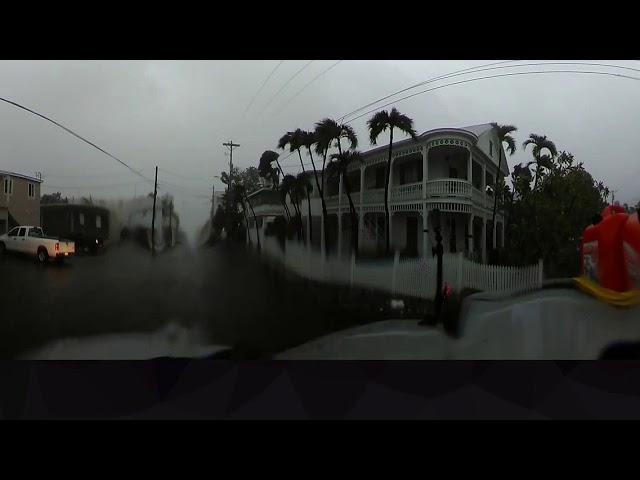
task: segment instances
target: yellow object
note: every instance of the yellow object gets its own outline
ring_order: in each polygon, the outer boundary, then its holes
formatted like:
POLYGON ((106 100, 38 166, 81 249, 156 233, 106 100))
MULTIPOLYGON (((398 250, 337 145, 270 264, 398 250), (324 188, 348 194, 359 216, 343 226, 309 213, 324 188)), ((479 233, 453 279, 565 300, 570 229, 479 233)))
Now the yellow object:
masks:
POLYGON ((640 290, 637 289, 625 292, 618 292, 605 288, 583 276, 574 279, 579 288, 587 293, 608 304, 619 307, 628 307, 640 304, 640 290))

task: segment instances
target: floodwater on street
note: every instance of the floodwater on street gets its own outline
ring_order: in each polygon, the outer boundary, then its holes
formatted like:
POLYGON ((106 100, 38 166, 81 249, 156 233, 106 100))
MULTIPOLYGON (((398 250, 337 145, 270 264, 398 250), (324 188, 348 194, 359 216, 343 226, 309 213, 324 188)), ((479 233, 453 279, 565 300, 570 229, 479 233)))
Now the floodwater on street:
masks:
POLYGON ((0 326, 0 358, 12 358, 60 339, 120 333, 152 332, 172 323, 197 331, 203 331, 209 344, 236 346, 256 352, 260 355, 270 355, 336 330, 379 319, 373 314, 357 309, 348 311, 341 306, 337 297, 300 282, 292 282, 276 274, 240 247, 215 246, 204 250, 181 244, 169 252, 152 257, 149 251, 133 243, 122 243, 114 246, 98 256, 78 256, 61 265, 41 265, 28 258, 9 256, 0 259, 0 300, 2 307, 0 326))

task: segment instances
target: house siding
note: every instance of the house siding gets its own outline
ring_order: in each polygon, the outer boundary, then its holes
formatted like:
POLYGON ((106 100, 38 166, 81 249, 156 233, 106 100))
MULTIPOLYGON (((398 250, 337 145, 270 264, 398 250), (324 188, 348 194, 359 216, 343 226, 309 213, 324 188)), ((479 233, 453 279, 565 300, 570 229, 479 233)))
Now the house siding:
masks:
POLYGON ((0 208, 7 208, 7 217, 12 216, 20 225, 29 225, 40 226, 40 198, 41 186, 39 181, 8 175, 1 175, 0 188, 0 208), (4 188, 4 179, 10 179, 13 183, 13 189, 11 194, 5 193, 4 188), (29 198, 29 185, 34 185, 34 198, 29 198))

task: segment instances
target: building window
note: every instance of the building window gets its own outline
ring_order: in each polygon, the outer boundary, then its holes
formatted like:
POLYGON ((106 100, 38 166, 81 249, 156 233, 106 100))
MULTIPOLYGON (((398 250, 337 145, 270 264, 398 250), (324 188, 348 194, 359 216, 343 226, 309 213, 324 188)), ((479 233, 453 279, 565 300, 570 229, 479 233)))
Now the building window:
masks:
POLYGON ((79 213, 79 224, 80 226, 84 226, 84 213, 79 213))
POLYGON ((493 142, 491 141, 489 141, 489 144, 490 156, 493 156, 493 142))
POLYGON ((28 186, 28 194, 29 198, 35 198, 35 185, 31 183, 29 183, 28 186))
POLYGON ((101 216, 99 215, 97 216, 96 217, 96 228, 101 229, 102 227, 101 216))
POLYGON ((11 195, 13 192, 13 180, 9 178, 5 178, 4 181, 4 193, 7 195, 11 195))

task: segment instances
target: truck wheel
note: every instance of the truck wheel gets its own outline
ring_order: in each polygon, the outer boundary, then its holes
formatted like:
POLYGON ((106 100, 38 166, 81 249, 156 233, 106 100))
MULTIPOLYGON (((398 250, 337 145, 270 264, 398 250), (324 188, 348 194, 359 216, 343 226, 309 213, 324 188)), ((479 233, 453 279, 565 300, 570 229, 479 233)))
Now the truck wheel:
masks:
POLYGON ((38 249, 37 256, 40 263, 47 263, 49 257, 46 248, 42 247, 38 249))

